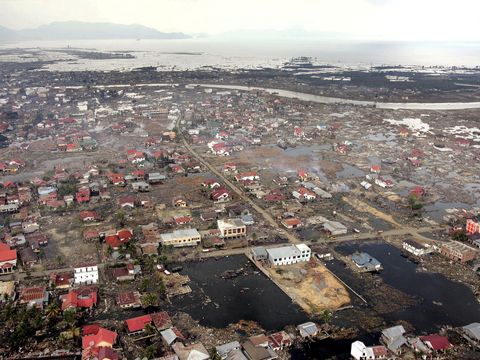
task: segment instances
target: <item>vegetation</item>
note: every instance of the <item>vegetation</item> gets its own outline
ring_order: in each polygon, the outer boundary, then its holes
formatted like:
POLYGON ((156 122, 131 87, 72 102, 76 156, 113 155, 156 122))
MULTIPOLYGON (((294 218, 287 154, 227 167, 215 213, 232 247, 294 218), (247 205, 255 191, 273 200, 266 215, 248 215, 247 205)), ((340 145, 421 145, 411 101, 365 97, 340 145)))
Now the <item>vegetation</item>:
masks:
POLYGON ((23 347, 29 343, 38 330, 44 330, 45 323, 41 311, 35 307, 28 308, 25 306, 14 306, 12 302, 8 302, 0 312, 0 322, 2 325, 0 332, 1 344, 12 351, 16 351, 18 348, 23 347))
POLYGON ((418 197, 414 195, 410 195, 408 199, 409 205, 412 211, 417 212, 415 211, 419 211, 423 208, 423 204, 420 202, 418 197))

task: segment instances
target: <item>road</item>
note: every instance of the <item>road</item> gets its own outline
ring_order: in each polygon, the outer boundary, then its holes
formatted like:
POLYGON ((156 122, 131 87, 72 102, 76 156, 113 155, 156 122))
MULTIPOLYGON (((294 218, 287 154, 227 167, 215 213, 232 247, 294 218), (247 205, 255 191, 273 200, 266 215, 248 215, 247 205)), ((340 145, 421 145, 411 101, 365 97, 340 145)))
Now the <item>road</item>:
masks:
POLYGON ((300 240, 294 235, 283 230, 280 226, 270 214, 263 208, 256 203, 243 192, 240 188, 227 178, 193 149, 181 133, 180 126, 180 120, 178 120, 176 126, 179 130, 179 136, 183 144, 193 157, 203 165, 220 179, 236 194, 245 202, 249 204, 253 209, 261 215, 267 224, 274 228, 283 232, 284 236, 288 239, 290 243, 300 243, 300 240))

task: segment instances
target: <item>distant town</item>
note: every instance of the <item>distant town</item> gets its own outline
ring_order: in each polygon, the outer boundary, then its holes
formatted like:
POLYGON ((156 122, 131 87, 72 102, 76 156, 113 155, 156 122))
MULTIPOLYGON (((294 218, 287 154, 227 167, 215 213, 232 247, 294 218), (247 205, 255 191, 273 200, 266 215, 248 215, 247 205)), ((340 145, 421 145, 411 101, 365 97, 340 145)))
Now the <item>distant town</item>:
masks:
MULTIPOLYGON (((60 71, 44 69, 54 62, 32 59, 32 49, 25 51, 26 62, 2 58, 0 77, 0 359, 71 359, 94 360, 143 359, 175 360, 372 359, 478 359, 480 355, 480 171, 479 86, 480 70, 464 68, 374 67, 364 71, 313 65, 308 58, 293 59, 278 69, 163 71, 150 67, 126 71, 60 71)), ((109 56, 94 54, 95 61, 131 58, 128 54, 109 56)), ((90 57, 92 51, 68 50, 69 56, 90 57)), ((18 48, 1 54, 23 54, 18 48)))

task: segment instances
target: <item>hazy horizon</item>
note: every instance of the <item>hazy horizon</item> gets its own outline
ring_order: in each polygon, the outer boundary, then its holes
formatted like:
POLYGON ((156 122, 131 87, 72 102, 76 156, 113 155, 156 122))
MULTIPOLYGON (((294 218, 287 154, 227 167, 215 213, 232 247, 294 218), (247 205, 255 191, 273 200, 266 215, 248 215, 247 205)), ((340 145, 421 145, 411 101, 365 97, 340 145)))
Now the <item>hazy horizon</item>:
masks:
POLYGON ((480 41, 480 32, 476 30, 477 15, 480 11, 480 3, 473 0, 425 0, 421 1, 407 0, 266 0, 259 1, 247 0, 240 2, 232 0, 104 0, 100 1, 88 0, 0 0, 0 25, 15 30, 34 28, 54 22, 77 21, 96 23, 137 24, 153 28, 162 32, 182 32, 188 34, 204 34, 217 35, 232 32, 262 33, 278 31, 293 37, 319 33, 327 33, 344 35, 354 39, 374 41, 425 41, 470 42, 480 41))

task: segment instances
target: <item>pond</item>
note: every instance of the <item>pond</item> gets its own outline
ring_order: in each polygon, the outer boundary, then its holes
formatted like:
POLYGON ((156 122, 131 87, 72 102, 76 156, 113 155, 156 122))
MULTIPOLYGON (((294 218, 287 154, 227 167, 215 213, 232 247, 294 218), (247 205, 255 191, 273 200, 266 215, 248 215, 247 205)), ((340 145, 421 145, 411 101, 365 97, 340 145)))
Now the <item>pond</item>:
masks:
MULTIPOLYGON (((383 264, 384 270, 377 275, 387 284, 419 300, 417 304, 409 308, 388 314, 383 316, 386 321, 392 324, 399 320, 404 320, 413 325, 418 332, 434 332, 444 325, 450 325, 455 327, 465 325, 480 319, 480 305, 470 288, 463 284, 451 280, 441 274, 421 271, 418 265, 401 256, 401 251, 397 248, 383 242, 370 242, 362 244, 346 244, 337 246, 336 250, 345 255, 349 255, 357 251, 364 251, 376 258, 383 264)), ((337 273, 342 270, 336 268, 335 272, 342 278, 342 274, 337 273)))
POLYGON ((181 273, 190 277, 191 281, 189 285, 193 290, 191 294, 173 299, 172 302, 177 311, 182 311, 189 314, 202 325, 210 327, 222 328, 242 320, 250 320, 255 321, 266 330, 279 330, 290 324, 296 325, 308 320, 307 315, 285 294, 263 274, 258 272, 255 266, 244 255, 239 255, 198 262, 184 263, 181 273), (223 279, 222 274, 227 270, 237 270, 243 268, 246 274, 230 279, 223 279))

